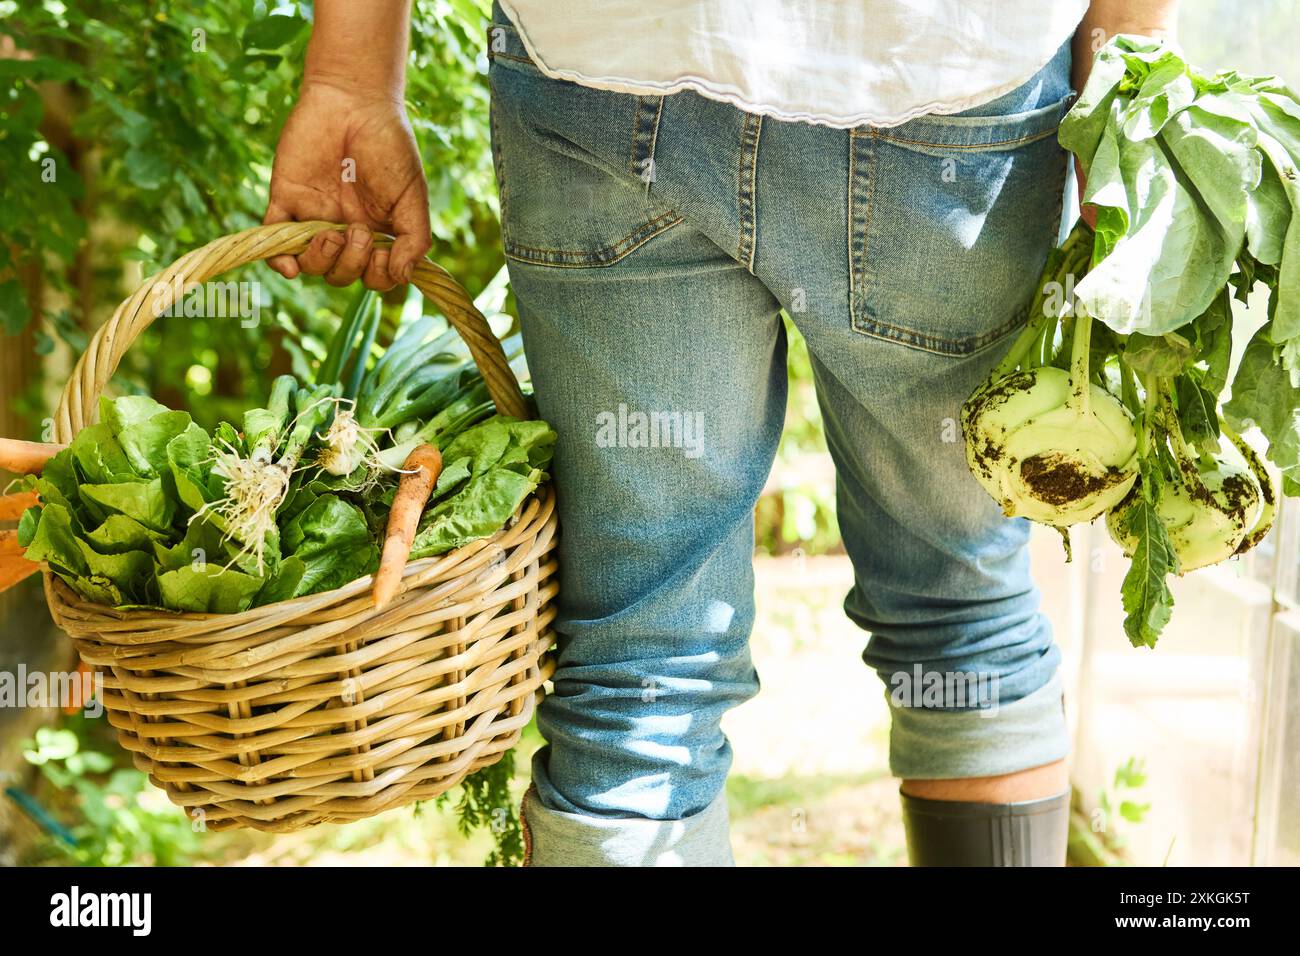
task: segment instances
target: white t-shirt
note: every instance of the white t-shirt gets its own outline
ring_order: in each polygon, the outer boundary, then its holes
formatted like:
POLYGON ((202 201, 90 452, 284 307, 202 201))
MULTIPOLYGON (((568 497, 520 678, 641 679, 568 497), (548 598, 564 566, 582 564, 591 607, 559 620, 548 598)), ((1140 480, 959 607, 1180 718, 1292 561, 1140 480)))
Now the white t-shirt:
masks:
POLYGON ((1080 22, 1090 0, 499 0, 534 60, 545 75, 603 89, 646 95, 666 94, 688 89, 754 113, 844 128, 867 124, 890 127, 927 113, 955 113, 986 103, 1024 83, 1052 58, 1080 22))

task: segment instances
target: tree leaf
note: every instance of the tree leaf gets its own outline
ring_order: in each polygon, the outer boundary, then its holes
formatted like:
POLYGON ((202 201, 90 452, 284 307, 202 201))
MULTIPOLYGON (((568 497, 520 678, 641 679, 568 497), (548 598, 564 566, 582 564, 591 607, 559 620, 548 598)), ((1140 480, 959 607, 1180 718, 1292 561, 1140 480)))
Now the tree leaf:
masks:
POLYGON ((0 329, 6 335, 16 335, 25 327, 31 316, 24 288, 15 278, 0 282, 0 329))
POLYGON ((243 46, 248 49, 267 50, 275 50, 286 45, 295 39, 307 25, 306 20, 295 15, 271 15, 253 22, 245 30, 243 36, 243 46))
POLYGON ((123 160, 131 182, 141 189, 154 190, 162 186, 169 178, 169 166, 157 150, 143 147, 135 147, 128 151, 123 160))

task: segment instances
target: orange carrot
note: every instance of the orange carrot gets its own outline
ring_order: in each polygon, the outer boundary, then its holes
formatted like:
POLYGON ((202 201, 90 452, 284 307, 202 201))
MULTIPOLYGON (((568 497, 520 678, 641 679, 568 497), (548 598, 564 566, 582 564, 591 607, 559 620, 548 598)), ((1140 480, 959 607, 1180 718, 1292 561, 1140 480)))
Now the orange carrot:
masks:
POLYGON ((29 561, 23 556, 6 552, 0 555, 0 592, 5 592, 41 569, 40 563, 29 561))
POLYGON ((396 594, 410 553, 420 518, 442 468, 442 460, 439 450, 431 444, 420 444, 406 458, 390 512, 381 559, 374 579, 372 591, 374 607, 378 609, 387 605, 396 594))
POLYGON ((39 474, 48 460, 66 447, 66 445, 49 443, 38 443, 12 439, 0 438, 0 469, 23 474, 39 474))
POLYGON ((0 496, 0 521, 18 520, 27 509, 40 503, 36 492, 23 492, 0 496))
POLYGON ((15 530, 0 530, 0 555, 21 555, 24 550, 19 544, 18 539, 18 532, 15 530))

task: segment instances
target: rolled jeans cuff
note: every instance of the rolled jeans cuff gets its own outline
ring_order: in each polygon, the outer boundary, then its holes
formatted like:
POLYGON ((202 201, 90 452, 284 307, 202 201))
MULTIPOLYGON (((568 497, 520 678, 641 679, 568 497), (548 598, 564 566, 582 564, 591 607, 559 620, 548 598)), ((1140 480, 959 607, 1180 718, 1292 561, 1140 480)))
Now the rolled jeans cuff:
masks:
POLYGON ((904 779, 948 779, 1003 775, 1063 760, 1070 748, 1060 673, 1056 671, 1045 685, 1025 697, 995 709, 947 710, 899 706, 891 699, 890 768, 894 776, 904 779))
POLYGON ((532 867, 669 866, 694 867, 735 865, 729 838, 729 820, 725 792, 721 792, 706 808, 683 819, 663 821, 641 818, 620 818, 598 817, 553 810, 542 803, 537 787, 533 783, 524 795, 521 810, 526 845, 524 865, 532 867))

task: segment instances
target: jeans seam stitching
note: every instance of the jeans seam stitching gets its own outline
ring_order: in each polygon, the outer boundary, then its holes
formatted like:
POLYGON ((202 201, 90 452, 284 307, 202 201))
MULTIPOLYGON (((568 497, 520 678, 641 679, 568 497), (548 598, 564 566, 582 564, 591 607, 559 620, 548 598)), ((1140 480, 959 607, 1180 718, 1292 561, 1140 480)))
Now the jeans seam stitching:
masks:
POLYGON ((858 328, 859 303, 862 313, 866 313, 867 262, 870 245, 870 227, 873 213, 877 174, 875 143, 879 135, 874 128, 867 133, 855 133, 850 136, 849 208, 850 298, 850 315, 851 327, 858 328), (856 209, 855 197, 857 182, 858 139, 867 135, 871 136, 866 148, 865 174, 867 178, 867 194, 865 198, 860 253, 854 240, 855 213, 856 209))
POLYGON ((498 186, 499 210, 503 243, 508 241, 505 236, 508 207, 508 198, 507 191, 500 154, 500 131, 497 113, 496 98, 492 97, 489 103, 489 126, 491 142, 493 146, 493 164, 498 186))
POLYGON ((903 344, 936 354, 951 355, 968 355, 984 349, 1021 324, 1026 317, 1021 310, 997 327, 980 335, 954 339, 950 339, 887 323, 874 319, 862 319, 855 327, 855 331, 878 338, 903 344))
POLYGON ((648 159, 651 180, 644 180, 647 190, 654 177, 654 158, 657 146, 657 137, 663 105, 663 97, 638 96, 631 147, 630 173, 641 179, 646 171, 638 167, 648 159), (650 105, 654 102, 653 119, 648 116, 650 105))
POLYGON ((527 819, 527 808, 530 796, 536 787, 530 783, 521 800, 519 812, 519 816, 524 847, 522 866, 527 868, 531 862, 533 847, 532 835, 527 819))
MULTIPOLYGON (((1058 127, 1054 127, 1013 139, 992 141, 987 143, 961 144, 916 140, 872 131, 872 135, 889 142, 943 149, 970 150, 990 149, 994 147, 1018 145, 1036 141, 1051 136, 1058 127)), ((856 132, 855 135, 865 135, 856 132)))
POLYGON ((613 265, 649 240, 684 221, 674 212, 667 212, 639 227, 617 242, 604 247, 594 253, 529 246, 512 242, 504 243, 507 256, 521 261, 558 267, 580 267, 613 265), (550 261, 552 256, 570 260, 566 262, 550 261), (628 247, 617 252, 612 252, 629 243, 628 247), (640 233, 650 230, 642 237, 640 233))
POLYGON ((757 154, 762 125, 762 115, 745 113, 741 133, 740 151, 737 174, 739 230, 736 258, 753 274, 753 263, 756 250, 756 176, 757 154))
POLYGON ((507 59, 535 66, 532 60, 527 57, 498 51, 493 51, 489 50, 489 59, 507 59))

